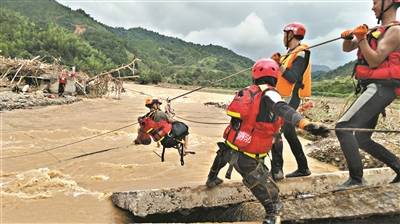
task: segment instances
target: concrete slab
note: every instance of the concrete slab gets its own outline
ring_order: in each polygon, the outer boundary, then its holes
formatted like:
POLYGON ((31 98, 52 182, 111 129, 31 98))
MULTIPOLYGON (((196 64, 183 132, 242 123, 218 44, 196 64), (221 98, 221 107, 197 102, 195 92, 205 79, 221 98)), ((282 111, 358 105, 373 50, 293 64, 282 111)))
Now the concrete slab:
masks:
MULTIPOLYGON (((288 220, 342 217, 348 217, 377 214, 400 213, 400 184, 386 185, 395 175, 390 168, 366 169, 364 175, 368 184, 365 188, 334 192, 337 186, 348 178, 348 172, 339 172, 316 175, 300 178, 288 179, 278 183, 281 190, 281 196, 285 205, 283 216, 284 220, 288 220)), ((264 210, 248 190, 241 182, 223 184, 210 190, 204 186, 189 186, 167 189, 156 189, 141 191, 119 192, 113 193, 112 198, 113 203, 120 208, 128 210, 135 216, 144 217, 148 215, 172 213, 178 211, 202 208, 209 208, 226 206, 230 205, 237 217, 229 217, 225 220, 217 219, 221 221, 231 221, 237 219, 244 221, 251 221, 258 220, 264 216, 264 210)))

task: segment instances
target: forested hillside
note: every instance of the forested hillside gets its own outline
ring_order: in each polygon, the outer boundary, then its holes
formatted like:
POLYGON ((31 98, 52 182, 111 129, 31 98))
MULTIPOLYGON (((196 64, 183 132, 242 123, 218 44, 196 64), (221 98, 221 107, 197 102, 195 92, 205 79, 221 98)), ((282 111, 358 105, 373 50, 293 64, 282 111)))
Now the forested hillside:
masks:
MULTIPOLYGON (((52 0, 45 0, 27 1, 21 0, 7 1, 1 0, 0 11, 0 24, 2 28, 0 35, 0 54, 9 57, 33 58, 38 55, 45 57, 46 62, 52 62, 57 59, 66 66, 74 66, 93 75, 100 72, 132 61, 134 57, 141 59, 138 65, 141 83, 151 83, 164 82, 188 85, 207 85, 210 81, 215 80, 252 66, 253 61, 245 57, 236 54, 230 50, 219 46, 209 45, 202 45, 186 42, 180 39, 166 36, 143 28, 135 28, 127 29, 110 27, 97 21, 81 9, 73 10, 52 0)), ((333 70, 326 66, 313 65, 314 70, 313 77, 313 91, 315 95, 340 96, 345 96, 353 91, 353 85, 350 77, 355 62, 350 62, 333 70)), ((237 88, 245 86, 250 82, 249 71, 218 84, 217 86, 228 88, 237 88)))
MULTIPOLYGON (((51 63, 52 57, 61 57, 64 64, 69 66, 77 65, 79 69, 94 73, 106 69, 130 62, 135 56, 141 59, 139 65, 141 83, 162 81, 188 85, 201 85, 251 66, 254 61, 236 54, 230 50, 219 46, 207 45, 207 46, 185 42, 179 39, 166 36, 140 28, 127 29, 110 27, 96 21, 81 9, 73 10, 60 4, 53 0, 41 0, 33 1, 15 0, 13 1, 1 1, 2 33, 0 34, 2 39, 2 55, 14 57, 30 57, 34 55, 46 55, 51 63)), ((240 87, 248 84, 250 78, 246 75, 242 75, 219 84, 224 87, 240 87)))

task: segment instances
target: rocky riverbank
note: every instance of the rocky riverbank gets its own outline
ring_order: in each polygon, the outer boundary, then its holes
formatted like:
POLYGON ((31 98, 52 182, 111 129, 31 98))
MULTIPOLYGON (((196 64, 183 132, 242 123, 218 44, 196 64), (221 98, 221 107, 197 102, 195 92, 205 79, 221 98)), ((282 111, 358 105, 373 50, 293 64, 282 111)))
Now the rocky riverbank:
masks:
POLYGON ((18 94, 13 92, 0 92, 0 111, 7 111, 17 109, 27 109, 40 106, 57 105, 65 104, 69 104, 80 101, 83 99, 73 96, 59 97, 53 94, 34 93, 28 94, 21 94, 23 93, 18 94))
MULTIPOLYGON (((339 143, 335 135, 331 136, 333 137, 323 139, 319 139, 309 144, 308 147, 311 147, 312 151, 307 155, 318 160, 324 162, 337 166, 341 170, 348 170, 347 165, 342 151, 341 151, 339 143)), ((374 139, 379 143, 387 147, 390 151, 400 157, 400 138, 394 134, 383 134, 379 133, 379 134, 374 135, 374 139)), ((375 168, 384 167, 385 164, 376 159, 367 153, 366 153, 361 150, 360 151, 361 158, 364 168, 375 168)))

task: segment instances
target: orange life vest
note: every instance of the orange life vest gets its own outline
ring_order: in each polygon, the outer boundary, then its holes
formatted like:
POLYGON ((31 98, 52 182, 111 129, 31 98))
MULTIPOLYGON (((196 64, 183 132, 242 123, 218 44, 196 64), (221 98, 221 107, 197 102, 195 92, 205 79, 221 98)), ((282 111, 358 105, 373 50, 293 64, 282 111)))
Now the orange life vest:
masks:
POLYGON ((264 107, 267 105, 261 103, 266 90, 275 90, 275 88, 265 85, 258 86, 256 85, 251 85, 237 93, 227 109, 227 114, 232 117, 231 122, 225 130, 223 136, 229 146, 234 149, 247 153, 260 155, 260 157, 265 157, 267 152, 272 148, 272 146, 275 134, 279 131, 282 124, 283 123, 281 118, 273 114, 266 114, 266 109, 260 107, 264 107), (264 114, 260 113, 264 110, 264 114))
MULTIPOLYGON (((308 64, 306 69, 302 75, 302 79, 300 84, 301 86, 298 93, 301 98, 308 97, 312 96, 311 95, 311 62, 309 59, 308 64)), ((280 94, 280 95, 284 97, 291 97, 296 83, 291 83, 283 77, 283 74, 280 74, 278 77, 276 88, 280 94)), ((287 70, 292 68, 292 65, 295 60, 300 52, 304 51, 308 51, 309 50, 304 50, 308 48, 309 47, 305 44, 301 44, 292 51, 292 53, 286 56, 281 58, 281 63, 285 66, 287 70)))
MULTIPOLYGON (((391 80, 400 82, 400 50, 392 51, 388 56, 378 67, 374 68, 370 68, 362 53, 359 48, 357 54, 358 58, 357 63, 355 69, 355 78, 358 80, 391 80)), ((367 39, 370 46, 375 51, 378 47, 379 40, 383 37, 385 33, 389 28, 393 26, 400 25, 400 22, 397 21, 388 26, 380 26, 373 30, 367 34, 367 39)), ((395 89, 397 95, 400 96, 400 86, 395 89)))

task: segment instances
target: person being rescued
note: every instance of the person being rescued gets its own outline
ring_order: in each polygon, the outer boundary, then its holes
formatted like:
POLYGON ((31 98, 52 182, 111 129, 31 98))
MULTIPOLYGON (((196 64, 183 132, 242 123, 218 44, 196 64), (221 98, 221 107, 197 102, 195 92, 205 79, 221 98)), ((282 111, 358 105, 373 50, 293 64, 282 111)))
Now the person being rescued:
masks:
POLYGON ((320 135, 326 137, 329 133, 327 127, 321 124, 311 122, 305 118, 283 100, 275 88, 280 71, 278 63, 271 59, 260 59, 254 65, 252 69, 252 74, 253 84, 238 92, 230 104, 227 109, 227 114, 231 117, 231 121, 223 133, 224 142, 217 143, 219 149, 210 169, 206 183, 209 188, 217 186, 223 182, 218 176, 219 171, 228 163, 242 176, 244 185, 249 188, 254 195, 260 202, 263 206, 266 212, 266 216, 263 223, 272 224, 280 223, 279 213, 282 207, 279 197, 279 190, 264 162, 265 158, 272 147, 275 138, 284 122, 289 123, 305 130, 314 135, 320 135))
MULTIPOLYGON (((163 143, 164 138, 172 134, 180 140, 182 141, 183 147, 183 154, 191 153, 192 152, 187 150, 188 142, 188 126, 182 122, 176 121, 170 116, 166 113, 161 110, 162 103, 159 99, 147 98, 145 102, 145 106, 151 110, 144 116, 137 118, 141 126, 138 131, 138 136, 133 143, 138 144, 142 144, 146 145, 150 144, 152 139, 159 144, 160 142, 163 143)), ((167 145, 168 148, 172 146, 167 145)))

